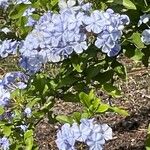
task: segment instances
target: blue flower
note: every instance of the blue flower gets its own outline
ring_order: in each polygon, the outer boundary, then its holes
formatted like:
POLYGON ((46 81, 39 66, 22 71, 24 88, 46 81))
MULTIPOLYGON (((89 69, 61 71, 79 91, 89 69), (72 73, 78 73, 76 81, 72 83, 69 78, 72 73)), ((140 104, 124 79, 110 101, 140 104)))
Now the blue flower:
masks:
POLYGON ((144 44, 149 45, 150 45, 150 29, 146 29, 142 32, 142 36, 141 39, 144 44))
POLYGON ((10 145, 9 140, 5 137, 1 138, 0 139, 0 146, 2 149, 3 150, 8 150, 10 145))
POLYGON ((27 107, 26 109, 25 107, 24 113, 25 113, 27 117, 31 117, 32 113, 31 108, 27 107))
POLYGON ((21 126, 17 126, 20 127, 23 131, 24 133, 28 128, 28 126, 26 125, 19 125, 21 126))
POLYGON ((145 14, 141 16, 140 15, 140 19, 138 23, 138 28, 143 22, 145 24, 149 22, 150 18, 150 14, 145 14))
POLYGON ((102 49, 102 52, 107 53, 108 56, 114 56, 118 54, 121 49, 119 42, 121 38, 122 34, 122 30, 124 29, 125 25, 129 24, 129 17, 125 15, 115 14, 112 9, 107 9, 105 12, 96 10, 91 13, 91 4, 89 3, 84 4, 82 0, 77 2, 74 0, 65 1, 67 0, 61 0, 59 3, 60 11, 56 14, 49 11, 43 14, 37 22, 29 18, 27 25, 35 27, 27 36, 23 42, 23 46, 18 50, 21 54, 20 64, 25 70, 31 74, 40 71, 44 63, 51 62, 58 62, 62 61, 67 58, 70 57, 73 52, 79 54, 88 49, 88 46, 92 43, 87 43, 88 39, 88 32, 94 36, 95 36, 95 46, 102 49))
POLYGON ((28 17, 32 15, 35 10, 35 8, 30 7, 28 8, 24 11, 24 12, 22 16, 27 16, 28 17))
POLYGON ((87 126, 83 125, 85 124, 80 124, 79 127, 77 123, 74 123, 72 126, 72 130, 74 134, 76 140, 81 142, 85 142, 90 134, 91 133, 91 129, 87 126))
POLYGON ((17 71, 16 72, 12 72, 8 73, 3 77, 2 82, 2 83, 5 88, 6 89, 12 91, 16 89, 17 88, 21 89, 25 89, 27 87, 28 77, 28 76, 21 72, 17 71))
POLYGON ((25 26, 31 26, 31 27, 35 25, 36 23, 36 21, 30 16, 29 15, 28 20, 25 26))
POLYGON ((60 129, 57 134, 57 138, 56 143, 59 149, 62 150, 74 149, 75 142, 78 141, 86 143, 89 147, 90 150, 102 150, 105 143, 105 141, 112 139, 112 129, 106 124, 98 124, 93 120, 95 119, 81 119, 80 124, 75 123, 74 122, 72 126, 68 125, 70 124, 65 124, 61 127, 61 131, 60 129))
POLYGON ((107 53, 108 56, 111 57, 115 56, 120 52, 121 48, 120 44, 119 43, 120 40, 122 35, 122 30, 124 29, 125 25, 128 25, 130 21, 128 16, 127 15, 123 15, 115 14, 113 10, 111 9, 107 9, 106 12, 102 12, 102 15, 104 19, 105 24, 103 24, 102 31, 98 34, 95 42, 95 46, 102 49, 102 52, 107 53))
POLYGON ((57 146, 60 150, 75 150, 74 146, 75 142, 75 139, 73 133, 69 124, 64 124, 61 128, 61 129, 59 132, 58 130, 56 142, 57 146))
POLYGON ((39 52, 35 50, 33 51, 27 51, 24 53, 23 54, 21 57, 20 62, 20 66, 26 70, 29 74, 33 74, 37 72, 41 69, 43 64, 45 64, 47 60, 46 55, 45 53, 41 51, 42 52, 39 52))
POLYGON ((10 98, 10 92, 5 89, 4 90, 4 86, 0 85, 0 106, 7 106, 10 98))
POLYGON ((33 30, 26 38, 21 49, 19 50, 22 55, 21 63, 20 63, 23 68, 27 70, 33 70, 28 63, 28 60, 30 63, 30 59, 34 62, 30 64, 33 64, 36 59, 36 57, 34 61, 31 57, 38 53, 41 55, 44 55, 48 58, 44 58, 45 62, 43 60, 35 63, 39 67, 32 67, 34 68, 38 68, 31 72, 35 73, 40 70, 41 66, 48 61, 51 62, 58 62, 63 60, 64 59, 69 57, 72 53, 74 51, 78 54, 79 54, 88 48, 86 41, 86 34, 84 30, 83 29, 82 30, 84 13, 80 12, 75 14, 67 10, 63 10, 60 14, 53 14, 50 12, 44 14, 39 20, 36 24, 34 29, 33 30))
POLYGON ((88 140, 86 142, 89 147, 89 150, 103 150, 103 145, 105 144, 105 140, 103 138, 101 133, 92 133, 91 136, 89 136, 88 140))
POLYGON ((0 57, 5 58, 10 54, 17 54, 17 50, 20 43, 17 41, 7 40, 3 40, 5 41, 0 41, 0 57))
POLYGON ((101 127, 101 132, 103 137, 107 142, 107 140, 111 140, 112 138, 112 129, 106 124, 102 124, 101 127))
POLYGON ((0 3, 0 8, 2 8, 6 9, 9 5, 9 1, 7 0, 1 0, 0 3))
POLYGON ((97 34, 101 32, 103 29, 103 27, 105 23, 101 12, 97 10, 96 10, 92 12, 90 17, 88 16, 84 18, 84 22, 86 25, 86 30, 89 32, 93 32, 97 34))

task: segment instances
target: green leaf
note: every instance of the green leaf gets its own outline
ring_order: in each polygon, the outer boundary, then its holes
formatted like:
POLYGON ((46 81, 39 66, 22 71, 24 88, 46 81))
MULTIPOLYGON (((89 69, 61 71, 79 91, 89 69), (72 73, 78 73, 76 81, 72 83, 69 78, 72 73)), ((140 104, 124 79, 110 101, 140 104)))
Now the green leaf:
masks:
POLYGON ((147 138, 145 143, 146 149, 146 150, 150 150, 150 124, 149 124, 148 128, 148 132, 147 135, 148 133, 147 138))
POLYGON ((113 67, 115 72, 119 77, 123 79, 127 79, 127 74, 126 67, 122 64, 116 61, 112 63, 112 67, 113 67))
POLYGON ((27 130, 24 134, 24 138, 26 146, 25 145, 25 150, 32 150, 34 138, 33 140, 33 130, 27 130))
POLYGON ((47 110, 51 109, 52 105, 52 101, 48 101, 50 102, 44 103, 44 106, 41 107, 40 110, 49 109, 47 110))
POLYGON ((80 123, 81 117, 81 113, 79 112, 75 112, 72 114, 74 120, 76 120, 74 121, 80 123))
POLYGON ((73 55, 71 59, 71 62, 74 69, 75 70, 80 73, 83 71, 85 63, 84 65, 84 61, 86 60, 82 59, 83 58, 77 55, 73 55))
POLYGON ((24 135, 25 145, 26 143, 25 150, 32 150, 34 138, 33 140, 33 130, 27 130, 24 135))
POLYGON ((143 12, 146 13, 150 12, 150 6, 145 7, 143 8, 143 12))
POLYGON ((3 129, 3 133, 5 136, 9 136, 11 134, 11 130, 12 126, 4 126, 3 129))
POLYGON ((128 9, 131 9, 136 10, 137 9, 135 4, 130 0, 109 0, 106 2, 110 3, 114 3, 117 4, 122 5, 128 9))
POLYGON ((101 72, 96 76, 94 78, 95 80, 101 82, 99 83, 103 84, 107 82, 110 81, 110 78, 111 80, 114 74, 114 71, 113 70, 110 70, 106 71, 101 73, 101 72))
POLYGON ((33 130, 27 130, 24 134, 24 138, 25 140, 31 137, 32 135, 33 137, 33 130))
POLYGON ((89 114, 89 113, 85 112, 81 114, 81 118, 88 118, 92 116, 89 114))
POLYGON ((27 104, 28 105, 26 106, 31 108, 41 100, 40 98, 32 98, 27 100, 30 102, 27 104))
POLYGON ((125 110, 122 109, 118 107, 110 107, 110 109, 114 112, 124 116, 129 116, 129 113, 125 110))
POLYGON ((96 111, 96 113, 103 113, 107 111, 110 107, 108 104, 101 104, 96 111))
POLYGON ((57 117, 56 115, 56 120, 57 120, 61 123, 69 123, 69 124, 73 123, 73 119, 71 117, 63 115, 58 115, 57 117))
POLYGON ((85 71, 86 76, 89 80, 90 79, 96 76, 97 74, 98 76, 98 72, 99 74, 101 70, 104 66, 105 61, 104 61, 101 63, 92 65, 88 67, 85 71))
POLYGON ((81 66, 82 68, 82 63, 78 64, 72 64, 74 69, 78 72, 81 73, 82 71, 81 66))
POLYGON ((89 95, 88 95, 83 92, 82 91, 79 95, 79 96, 81 103, 83 103, 85 107, 89 108, 91 105, 92 98, 91 100, 89 97, 89 95))
POLYGON ((15 7, 14 8, 10 13, 9 16, 11 19, 16 19, 21 18, 24 12, 28 7, 30 5, 20 4, 22 5, 18 5, 15 7))
POLYGON ((64 86, 69 86, 73 84, 73 83, 77 81, 77 80, 72 74, 64 77, 60 80, 57 88, 60 88, 64 86))
POLYGON ((79 102, 79 98, 77 94, 73 94, 70 92, 69 92, 63 95, 63 97, 64 101, 67 102, 79 102))
POLYGON ((150 134, 146 140, 145 144, 146 148, 146 150, 150 150, 150 134))
POLYGON ((142 59, 144 55, 141 50, 137 49, 135 49, 135 53, 133 57, 130 58, 136 62, 139 62, 141 59, 142 61, 142 59))
POLYGON ((121 92, 118 88, 114 86, 110 83, 105 83, 102 87, 102 89, 108 93, 110 95, 115 98, 117 98, 121 97, 121 92))
POLYGON ((101 99, 97 98, 94 98, 92 102, 93 110, 91 111, 95 112, 98 108, 101 103, 101 99))
POLYGON ((125 8, 136 10, 136 7, 134 3, 130 0, 123 0, 122 2, 123 6, 127 7, 125 8))
POLYGON ((51 0, 51 5, 54 6, 58 3, 58 0, 51 0))
POLYGON ((150 125, 149 123, 148 129, 148 133, 150 136, 150 125))
POLYGON ((131 42, 139 49, 141 49, 145 48, 145 46, 141 40, 141 34, 137 32, 135 32, 135 34, 134 32, 130 38, 131 42))
POLYGON ((0 115, 2 115, 5 111, 3 107, 4 106, 0 106, 0 115))

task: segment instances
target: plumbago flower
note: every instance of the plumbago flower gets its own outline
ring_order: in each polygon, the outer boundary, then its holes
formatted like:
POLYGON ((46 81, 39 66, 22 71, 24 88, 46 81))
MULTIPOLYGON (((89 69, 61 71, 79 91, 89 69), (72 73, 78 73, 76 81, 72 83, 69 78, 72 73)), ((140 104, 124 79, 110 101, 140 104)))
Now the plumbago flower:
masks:
POLYGON ((142 32, 142 36, 141 39, 144 44, 149 45, 150 45, 150 29, 146 29, 142 32))
POLYGON ((0 148, 3 150, 8 150, 9 148, 9 144, 10 146, 9 140, 5 137, 1 138, 0 139, 0 148))
POLYGON ((26 125, 19 125, 21 126, 17 126, 24 132, 28 129, 28 126, 26 125))
POLYGON ((86 143, 89 147, 90 150, 102 150, 104 145, 106 141, 112 139, 112 130, 107 124, 103 124, 101 125, 94 122, 94 119, 81 119, 79 126, 77 123, 73 123, 73 125, 71 126, 68 124, 64 124, 61 129, 61 130, 58 131, 57 136, 56 143, 59 149, 62 150, 74 150, 75 148, 74 146, 76 141, 78 141, 86 143))
POLYGON ((35 10, 35 8, 30 7, 28 8, 27 8, 23 14, 23 16, 27 16, 28 17, 32 15, 35 10))
POLYGON ((102 49, 102 52, 107 53, 108 56, 115 56, 120 52, 121 48, 119 41, 120 40, 122 35, 122 31, 124 28, 124 26, 129 24, 129 17, 126 15, 115 14, 113 10, 111 9, 107 9, 106 12, 96 10, 91 13, 91 16, 86 16, 84 22, 87 26, 86 25, 86 29, 88 32, 92 32, 96 34, 96 37, 95 46, 102 49))
POLYGON ((87 42, 88 39, 87 34, 89 32, 94 35, 96 39, 95 44, 97 48, 102 48, 102 52, 107 53, 108 56, 114 56, 118 54, 121 49, 119 42, 121 38, 124 26, 129 24, 129 20, 128 16, 124 15, 117 14, 111 9, 107 9, 106 12, 96 10, 92 12, 91 4, 89 3, 84 4, 82 1, 78 1, 78 5, 75 0, 68 0, 70 1, 61 0, 59 3, 60 11, 56 14, 49 11, 42 16, 36 23, 31 17, 26 26, 35 26, 31 33, 28 34, 24 41, 22 46, 19 51, 21 54, 20 65, 30 74, 38 72, 45 63, 50 62, 59 62, 70 56, 73 52, 79 54, 88 49, 89 44, 87 42))
POLYGON ((0 57, 5 58, 10 54, 14 54, 12 55, 17 54, 17 50, 20 43, 21 42, 9 40, 3 40, 5 41, 0 41, 0 57))
POLYGON ((142 37, 141 38, 142 42, 146 45, 150 45, 150 28, 148 24, 148 23, 150 20, 150 14, 145 14, 141 16, 140 15, 140 19, 138 23, 138 28, 142 23, 143 25, 143 23, 147 25, 149 29, 145 29, 142 33, 142 37))
POLYGON ((27 117, 30 117, 32 114, 31 108, 27 107, 28 108, 25 108, 24 112, 27 117))
MULTIPOLYGON (((81 53, 88 48, 86 41, 86 34, 84 30, 82 29, 83 21, 82 23, 83 15, 85 15, 81 12, 77 13, 74 13, 65 11, 60 14, 53 14, 50 12, 44 14, 40 19, 35 26, 35 28, 26 38, 24 42, 24 44, 20 51, 22 55, 21 64, 25 69, 29 68, 30 72, 36 72, 41 68, 42 64, 46 63, 47 61, 52 62, 58 62, 66 58, 71 54, 75 52, 79 54, 81 53), (40 60, 37 66, 33 65, 34 70, 32 70, 32 67, 28 67, 28 62, 31 59, 26 57, 35 57, 39 55, 40 60), (27 68, 25 67, 23 66, 27 66, 27 68), (45 58, 46 55, 46 60, 45 58)), ((29 64, 32 66, 32 63, 29 64)))
POLYGON ((9 0, 0 0, 0 8, 2 8, 6 9, 9 5, 9 0))
POLYGON ((149 22, 150 18, 150 14, 145 14, 141 16, 140 15, 140 19, 138 23, 138 27, 142 25, 144 23, 145 24, 149 22))
POLYGON ((14 72, 7 73, 3 78, 1 84, 2 82, 2 84, 6 90, 12 91, 18 88, 19 89, 25 89, 27 86, 27 84, 29 77, 23 73, 18 71, 14 71, 14 72))
POLYGON ((0 106, 4 106, 3 107, 8 105, 8 104, 10 97, 10 92, 3 88, 5 87, 2 85, 0 85, 0 106))
POLYGON ((36 20, 35 20, 30 16, 29 15, 28 20, 25 26, 31 26, 31 27, 35 25, 36 24, 36 20))

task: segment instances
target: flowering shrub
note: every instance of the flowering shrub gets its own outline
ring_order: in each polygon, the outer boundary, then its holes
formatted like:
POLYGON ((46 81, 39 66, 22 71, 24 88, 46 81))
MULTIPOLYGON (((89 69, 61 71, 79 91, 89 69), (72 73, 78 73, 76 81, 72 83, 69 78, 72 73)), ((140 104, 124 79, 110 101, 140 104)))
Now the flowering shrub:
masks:
POLYGON ((149 8, 148 4, 145 0, 141 1, 131 0, 118 1, 114 0, 86 2, 81 0, 51 0, 53 1, 45 0, 1 0, 0 4, 2 20, 3 24, 0 24, 0 60, 12 55, 18 62, 18 66, 14 72, 7 73, 1 78, 0 83, 0 147, 5 150, 10 149, 25 149, 29 150, 38 148, 34 139, 34 130, 39 121, 47 115, 50 123, 59 122, 64 124, 58 132, 56 142, 58 149, 63 150, 71 150, 76 149, 76 143, 79 142, 86 144, 90 150, 102 150, 105 142, 112 139, 112 129, 106 124, 100 124, 94 120, 94 116, 107 112, 114 112, 125 116, 129 115, 126 111, 115 105, 105 103, 95 94, 98 89, 105 91, 111 97, 116 98, 121 96, 121 92, 114 84, 116 77, 126 80, 126 69, 124 65, 119 62, 118 58, 122 55, 124 55, 136 61, 142 61, 145 66, 148 66, 150 53, 149 49, 150 39, 150 31, 148 23, 150 19, 149 8), (57 115, 52 112, 55 102, 59 99, 75 103, 77 102, 82 104, 83 108, 82 112, 75 112, 68 116, 62 115, 57 115))

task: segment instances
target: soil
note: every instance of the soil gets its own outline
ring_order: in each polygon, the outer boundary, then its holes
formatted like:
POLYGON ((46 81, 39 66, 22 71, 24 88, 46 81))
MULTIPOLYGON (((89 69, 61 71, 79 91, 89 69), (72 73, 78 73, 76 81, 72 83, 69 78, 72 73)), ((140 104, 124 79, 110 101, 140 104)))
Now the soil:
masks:
MULTIPOLYGON (((144 142, 146 140, 148 124, 150 123, 150 68, 146 68, 139 63, 136 64, 130 60, 126 59, 121 59, 123 63, 127 66, 128 77, 127 81, 118 80, 116 84, 123 92, 123 97, 116 99, 111 99, 111 102, 116 105, 122 107, 129 112, 130 116, 126 117, 121 116, 117 114, 111 113, 106 113, 105 115, 97 116, 97 121, 101 123, 106 123, 113 128, 113 139, 105 144, 104 150, 145 150, 144 142)), ((54 124, 56 125, 49 124, 47 119, 43 119, 38 125, 36 131, 36 137, 40 150, 57 150, 55 142, 56 137, 56 133, 60 126, 59 124, 54 124)), ((55 108, 55 112, 58 114, 69 114, 73 112, 81 109, 80 104, 76 104, 65 102, 61 101, 57 101, 55 108)), ((102 91, 98 91, 98 96, 99 94, 103 98, 106 103, 108 98, 102 91)), ((88 149, 84 147, 76 149, 79 150, 84 150, 88 149)))

